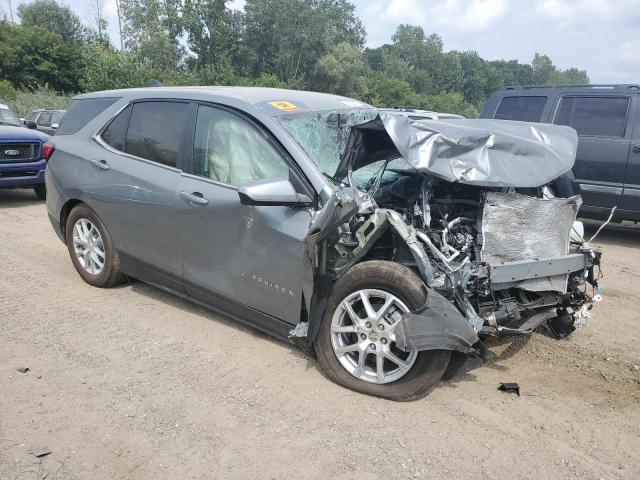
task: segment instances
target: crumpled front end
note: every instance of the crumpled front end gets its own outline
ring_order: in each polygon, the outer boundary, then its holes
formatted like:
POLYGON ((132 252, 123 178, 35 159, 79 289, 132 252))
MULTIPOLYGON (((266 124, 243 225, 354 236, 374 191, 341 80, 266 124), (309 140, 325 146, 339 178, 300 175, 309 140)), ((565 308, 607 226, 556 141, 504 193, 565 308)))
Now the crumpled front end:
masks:
MULTIPOLYGON (((545 323, 559 337, 565 336, 588 316, 593 303, 599 299, 600 252, 590 247, 582 238, 581 225, 576 219, 581 201, 580 197, 557 198, 553 195, 554 181, 538 186, 517 186, 518 175, 510 174, 509 186, 500 186, 494 174, 485 183, 453 181, 436 172, 420 168, 386 169, 389 159, 397 158, 387 142, 377 142, 384 149, 385 163, 367 183, 337 189, 333 197, 318 214, 307 238, 307 247, 314 264, 314 292, 304 333, 314 340, 332 284, 357 262, 373 259, 390 260, 414 269, 421 277, 428 291, 426 304, 415 311, 404 314, 396 331, 396 346, 405 351, 442 349, 471 354, 482 350, 480 338, 487 335, 528 335, 545 323)), ((360 130, 352 134, 364 142, 349 141, 352 150, 344 155, 366 166, 362 152, 378 157, 360 130)), ((524 143, 530 151, 537 151, 530 138, 524 143)), ((353 183, 351 166, 344 172, 353 183)), ((575 160, 564 158, 564 169, 575 160)), ((568 147, 564 157, 576 155, 568 147)))

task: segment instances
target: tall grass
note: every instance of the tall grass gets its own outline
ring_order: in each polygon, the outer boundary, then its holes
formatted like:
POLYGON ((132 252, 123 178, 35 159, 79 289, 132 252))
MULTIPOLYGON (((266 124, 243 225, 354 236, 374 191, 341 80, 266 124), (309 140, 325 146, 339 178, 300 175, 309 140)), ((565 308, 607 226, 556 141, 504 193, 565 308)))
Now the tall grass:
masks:
POLYGON ((72 95, 60 94, 46 86, 44 87, 38 87, 35 91, 17 90, 15 94, 15 98, 10 100, 11 103, 21 117, 25 117, 34 109, 40 108, 53 109, 67 109, 69 105, 72 95))

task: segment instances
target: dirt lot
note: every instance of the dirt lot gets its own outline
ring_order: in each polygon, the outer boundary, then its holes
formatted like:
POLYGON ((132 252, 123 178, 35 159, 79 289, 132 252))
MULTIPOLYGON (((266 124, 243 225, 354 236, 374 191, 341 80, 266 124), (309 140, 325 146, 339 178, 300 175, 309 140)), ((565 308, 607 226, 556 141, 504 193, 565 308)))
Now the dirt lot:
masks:
POLYGON ((321 375, 316 362, 295 349, 139 282, 104 291, 84 285, 47 221, 44 204, 36 201, 31 191, 0 191, 0 479, 239 478, 339 478, 343 479, 408 478, 538 479, 543 478, 628 479, 640 477, 640 314, 640 229, 621 227, 606 230, 599 239, 605 253, 605 296, 587 327, 561 342, 538 333, 527 341, 508 341, 492 344, 493 361, 469 365, 423 400, 402 405, 356 394, 332 384, 321 375), (519 381, 522 397, 496 391, 499 381, 519 381), (32 452, 46 446, 52 453, 39 459, 32 452), (30 367, 27 373, 18 372, 17 367, 30 367))

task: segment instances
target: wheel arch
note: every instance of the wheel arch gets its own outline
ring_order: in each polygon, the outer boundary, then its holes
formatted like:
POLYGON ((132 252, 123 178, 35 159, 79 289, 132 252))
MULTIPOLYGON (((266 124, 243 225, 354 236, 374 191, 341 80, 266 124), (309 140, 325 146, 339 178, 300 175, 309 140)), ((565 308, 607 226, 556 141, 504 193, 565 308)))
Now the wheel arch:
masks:
POLYGON ((60 213, 60 230, 65 243, 66 245, 66 223, 70 213, 76 205, 84 204, 84 202, 78 199, 69 199, 62 207, 60 213))

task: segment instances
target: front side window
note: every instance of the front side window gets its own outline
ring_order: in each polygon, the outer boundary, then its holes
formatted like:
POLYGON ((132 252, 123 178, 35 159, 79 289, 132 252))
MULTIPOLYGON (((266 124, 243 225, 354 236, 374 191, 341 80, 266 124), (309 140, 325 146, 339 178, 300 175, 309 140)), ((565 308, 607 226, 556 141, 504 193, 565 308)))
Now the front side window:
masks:
POLYGON ((256 127, 236 114, 215 107, 200 106, 198 110, 193 150, 194 174, 235 187, 239 187, 252 181, 267 178, 276 178, 289 179, 289 165, 276 148, 256 127))
POLYGON ((177 166, 180 147, 189 125, 191 107, 187 103, 155 101, 133 103, 126 137, 124 151, 129 154, 165 165, 172 167, 177 166))
POLYGON ((562 98, 554 123, 558 125, 566 125, 575 129, 579 135, 621 138, 624 137, 629 101, 629 97, 618 97, 604 96, 602 97, 566 97, 562 98))
POLYGON ((540 122, 545 105, 547 100, 547 96, 513 96, 511 97, 504 97, 501 101, 499 106, 494 116, 495 119, 534 122, 540 122))

